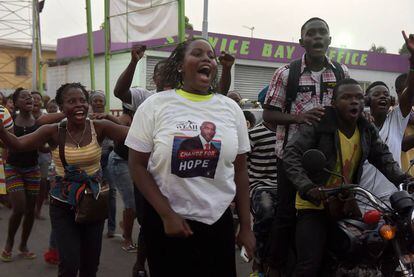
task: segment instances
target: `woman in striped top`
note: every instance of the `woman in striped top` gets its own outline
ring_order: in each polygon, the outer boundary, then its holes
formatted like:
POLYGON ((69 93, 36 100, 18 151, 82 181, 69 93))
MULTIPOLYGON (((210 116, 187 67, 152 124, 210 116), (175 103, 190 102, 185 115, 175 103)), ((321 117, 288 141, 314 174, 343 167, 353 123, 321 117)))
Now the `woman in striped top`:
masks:
MULTIPOLYGON (((58 124, 48 124, 41 127, 36 131, 28 135, 18 138, 4 130, 0 125, 0 137, 6 145, 19 150, 32 150, 48 142, 51 148, 53 160, 56 165, 56 184, 51 193, 50 215, 53 228, 56 233, 58 250, 60 255, 59 276, 77 276, 78 272, 83 276, 93 277, 97 274, 101 246, 104 221, 86 224, 79 224, 75 222, 75 216, 73 206, 74 202, 71 198, 71 186, 62 182, 64 171, 58 153, 58 124)), ((100 143, 107 137, 117 142, 122 142, 127 135, 128 127, 115 124, 107 120, 87 120, 88 106, 88 94, 84 86, 78 83, 68 83, 59 88, 56 95, 56 101, 60 109, 67 118, 65 150, 65 157, 68 164, 76 166, 87 173, 90 179, 98 182, 101 178, 101 168, 100 164, 101 150, 100 143)), ((100 183, 94 183, 98 188, 100 183)))

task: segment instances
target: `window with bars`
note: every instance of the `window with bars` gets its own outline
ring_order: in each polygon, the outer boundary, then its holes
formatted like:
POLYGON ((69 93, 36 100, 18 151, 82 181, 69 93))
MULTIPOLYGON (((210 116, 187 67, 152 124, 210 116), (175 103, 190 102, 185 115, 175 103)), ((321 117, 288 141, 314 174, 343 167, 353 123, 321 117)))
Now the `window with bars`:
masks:
POLYGON ((16 57, 16 76, 24 76, 28 75, 27 62, 27 57, 23 57, 20 56, 16 57))

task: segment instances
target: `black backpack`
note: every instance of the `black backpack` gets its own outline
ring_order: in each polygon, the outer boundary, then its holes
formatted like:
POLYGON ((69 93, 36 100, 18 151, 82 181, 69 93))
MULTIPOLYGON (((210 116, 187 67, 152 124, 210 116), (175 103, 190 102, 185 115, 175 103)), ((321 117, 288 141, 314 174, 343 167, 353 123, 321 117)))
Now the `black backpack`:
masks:
MULTIPOLYGON (((299 80, 301 76, 301 69, 302 61, 303 60, 299 59, 294 61, 289 64, 289 72, 287 85, 286 92, 286 96, 284 113, 290 113, 291 111, 292 104, 295 100, 297 96, 298 84, 299 86, 299 80)), ((338 62, 332 61, 332 62, 335 67, 330 68, 333 70, 337 82, 345 78, 345 75, 342 66, 338 62)), ((285 137, 283 146, 285 146, 288 138, 289 124, 285 126, 285 137)))

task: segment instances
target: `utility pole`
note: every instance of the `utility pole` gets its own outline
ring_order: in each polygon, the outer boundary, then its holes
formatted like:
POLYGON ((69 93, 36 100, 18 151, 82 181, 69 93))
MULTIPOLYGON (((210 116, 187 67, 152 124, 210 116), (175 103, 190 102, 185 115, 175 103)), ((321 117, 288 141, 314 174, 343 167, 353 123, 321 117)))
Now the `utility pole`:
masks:
POLYGON ((42 52, 41 34, 40 19, 40 14, 39 5, 37 2, 36 9, 36 27, 37 33, 36 31, 37 45, 36 43, 37 49, 36 48, 37 54, 37 58, 38 86, 38 90, 43 96, 44 91, 43 84, 43 73, 42 52))
POLYGON ((88 47, 90 66, 90 79, 91 83, 90 86, 91 90, 95 90, 95 80, 94 59, 94 51, 93 40, 92 25, 91 6, 91 2, 90 0, 86 0, 86 7, 87 23, 87 27, 88 47))
POLYGON ((37 9, 38 1, 36 0, 32 0, 32 90, 37 90, 37 38, 37 24, 36 20, 37 16, 37 9))
POLYGON ((202 27, 202 37, 207 40, 208 38, 208 0, 204 0, 203 20, 202 27))
POLYGON ((105 0, 104 3, 104 15, 105 19, 104 20, 105 42, 105 92, 106 100, 105 111, 109 113, 110 107, 110 96, 111 98, 110 89, 110 81, 109 77, 110 71, 110 26, 109 15, 110 11, 109 2, 111 0, 105 0))
POLYGON ((178 0, 178 29, 178 36, 179 42, 181 42, 185 41, 185 0, 178 0))
POLYGON ((255 27, 253 26, 249 27, 251 26, 247 26, 243 25, 242 27, 243 27, 250 30, 251 32, 251 38, 253 38, 253 32, 255 29, 255 27))

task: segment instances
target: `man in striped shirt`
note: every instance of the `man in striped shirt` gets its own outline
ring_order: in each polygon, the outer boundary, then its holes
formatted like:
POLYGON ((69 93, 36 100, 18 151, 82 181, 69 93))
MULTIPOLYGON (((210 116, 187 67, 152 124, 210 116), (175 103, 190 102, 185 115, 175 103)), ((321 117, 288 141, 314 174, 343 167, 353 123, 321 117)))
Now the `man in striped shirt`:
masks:
POLYGON ((251 151, 248 156, 248 171, 250 186, 251 209, 254 220, 253 230, 256 238, 256 248, 255 259, 253 265, 253 271, 260 273, 264 272, 262 262, 265 257, 264 251, 266 247, 276 209, 277 178, 275 144, 276 140, 275 131, 275 127, 266 122, 262 122, 249 131, 249 136, 251 147, 251 151))

